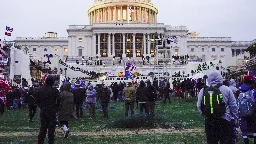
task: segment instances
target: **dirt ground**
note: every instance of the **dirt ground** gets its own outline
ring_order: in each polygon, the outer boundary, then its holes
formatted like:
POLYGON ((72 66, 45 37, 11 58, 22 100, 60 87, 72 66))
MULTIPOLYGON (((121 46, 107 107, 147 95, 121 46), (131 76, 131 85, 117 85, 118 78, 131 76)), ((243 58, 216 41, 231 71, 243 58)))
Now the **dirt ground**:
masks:
MULTIPOLYGON (((111 136, 134 135, 139 134, 143 135, 148 134, 166 134, 183 133, 202 133, 205 131, 202 129, 185 129, 181 130, 171 129, 136 129, 138 130, 130 131, 110 131, 104 130, 100 131, 82 132, 72 132, 71 130, 71 135, 78 136, 111 136)), ((25 136, 37 136, 38 134, 38 132, 16 132, 6 133, 0 132, 0 137, 9 137, 16 136, 14 137, 25 136)), ((60 129, 56 129, 56 134, 62 134, 62 132, 60 129)))

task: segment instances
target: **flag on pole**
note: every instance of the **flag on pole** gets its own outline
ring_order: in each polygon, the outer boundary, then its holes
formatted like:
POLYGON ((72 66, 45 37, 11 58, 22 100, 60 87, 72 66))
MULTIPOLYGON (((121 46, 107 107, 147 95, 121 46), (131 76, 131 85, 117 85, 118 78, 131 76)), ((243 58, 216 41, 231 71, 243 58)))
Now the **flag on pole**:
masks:
POLYGON ((13 28, 6 26, 6 31, 13 32, 13 28))
POLYGON ((130 12, 134 12, 134 11, 130 5, 129 8, 130 12))
POLYGON ((11 36, 11 33, 9 32, 5 32, 6 37, 7 36, 11 36))

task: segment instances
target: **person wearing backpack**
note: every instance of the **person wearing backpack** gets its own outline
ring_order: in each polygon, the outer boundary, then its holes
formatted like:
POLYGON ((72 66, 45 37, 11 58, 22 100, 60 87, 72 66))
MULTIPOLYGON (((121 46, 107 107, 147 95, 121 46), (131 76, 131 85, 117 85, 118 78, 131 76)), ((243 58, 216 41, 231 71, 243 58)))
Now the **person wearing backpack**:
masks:
POLYGON ((222 144, 231 144, 235 143, 234 140, 234 136, 233 125, 232 121, 234 118, 236 126, 238 127, 238 109, 234 95, 231 89, 223 84, 223 77, 218 71, 214 70, 207 75, 207 79, 209 87, 206 86, 202 89, 200 91, 198 95, 197 107, 199 112, 205 117, 205 130, 208 144, 216 144, 219 142, 222 144))
POLYGON ((239 111, 239 115, 241 119, 240 128, 242 132, 242 136, 245 144, 249 144, 249 138, 248 140, 249 133, 252 133, 254 138, 254 143, 256 143, 256 129, 255 110, 255 99, 253 94, 253 90, 251 86, 253 83, 253 77, 251 76, 244 76, 244 85, 243 83, 240 87, 240 91, 241 91, 238 97, 237 104, 238 102, 239 111))

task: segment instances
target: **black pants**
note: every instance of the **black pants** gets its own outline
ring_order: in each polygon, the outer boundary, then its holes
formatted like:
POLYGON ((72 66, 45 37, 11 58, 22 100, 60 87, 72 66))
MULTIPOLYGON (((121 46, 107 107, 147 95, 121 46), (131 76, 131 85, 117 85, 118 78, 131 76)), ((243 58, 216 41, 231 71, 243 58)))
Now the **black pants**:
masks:
POLYGON ((47 131, 48 129, 48 143, 50 144, 54 144, 54 138, 55 134, 54 136, 56 125, 56 113, 55 111, 51 109, 52 110, 45 110, 40 112, 40 123, 41 121, 40 131, 38 137, 38 144, 43 144, 44 142, 44 140, 46 136, 47 131))
POLYGON ((134 113, 134 102, 129 102, 125 101, 125 116, 128 117, 128 112, 130 108, 131 113, 131 117, 134 113))
POLYGON ((36 110, 37 106, 33 105, 28 105, 29 111, 29 120, 32 121, 34 116, 35 116, 36 112, 36 110))
POLYGON ((148 102, 149 115, 152 117, 156 116, 155 115, 155 102, 154 101, 152 102, 148 102))
POLYGON ((147 103, 139 103, 140 113, 141 115, 143 112, 144 109, 145 111, 145 112, 148 116, 149 112, 148 105, 147 103))
POLYGON ((108 118, 108 103, 101 103, 103 115, 104 118, 108 118))
POLYGON ((81 101, 80 103, 76 103, 76 114, 77 118, 82 118, 83 116, 83 108, 82 107, 83 103, 81 101))
POLYGON ((209 119, 209 118, 205 120, 205 130, 207 139, 207 143, 210 144, 218 144, 219 141, 220 143, 221 144, 234 144, 233 137, 234 139, 234 134, 233 127, 232 123, 226 120, 221 118, 215 119, 209 119))

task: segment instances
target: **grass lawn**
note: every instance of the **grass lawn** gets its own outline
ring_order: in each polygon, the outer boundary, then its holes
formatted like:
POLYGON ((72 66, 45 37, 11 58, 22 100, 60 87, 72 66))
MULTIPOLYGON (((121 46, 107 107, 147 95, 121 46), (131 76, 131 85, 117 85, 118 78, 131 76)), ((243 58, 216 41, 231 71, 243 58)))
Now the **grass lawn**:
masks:
MULTIPOLYGON (((150 129, 148 128, 114 128, 108 126, 117 121, 125 120, 124 113, 124 105, 121 101, 115 104, 116 108, 109 110, 109 119, 105 120, 102 118, 101 113, 97 112, 95 119, 89 119, 87 111, 85 109, 85 115, 83 119, 75 120, 70 122, 71 136, 67 139, 64 138, 60 128, 57 128, 55 140, 57 144, 67 143, 72 144, 96 143, 94 144, 127 143, 146 143, 150 144, 161 143, 165 144, 171 143, 178 144, 182 143, 187 144, 189 143, 194 144, 198 144, 205 143, 205 135, 203 131, 203 119, 196 110, 196 102, 184 102, 183 100, 175 99, 170 103, 163 104, 162 102, 157 102, 156 111, 157 117, 161 118, 155 126, 150 129)), ((33 123, 28 123, 28 109, 22 109, 20 110, 15 110, 5 111, 4 115, 0 119, 0 144, 36 144, 37 136, 39 129, 39 123, 38 112, 33 123)), ((139 112, 137 108, 135 112, 139 112)), ((47 142, 47 137, 44 141, 47 142)))

